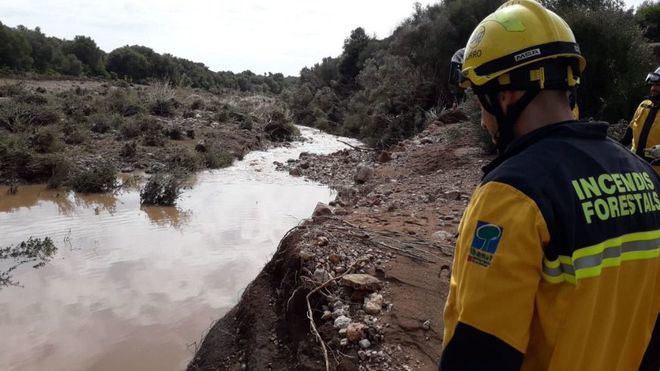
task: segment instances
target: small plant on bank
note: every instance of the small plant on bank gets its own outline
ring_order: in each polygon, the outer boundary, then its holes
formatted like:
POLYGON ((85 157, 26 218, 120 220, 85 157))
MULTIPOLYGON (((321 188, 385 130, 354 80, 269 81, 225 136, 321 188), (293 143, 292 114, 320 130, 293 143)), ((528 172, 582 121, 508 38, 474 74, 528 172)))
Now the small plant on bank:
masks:
POLYGON ((200 153, 203 158, 205 166, 210 169, 217 169, 224 168, 230 166, 233 162, 233 156, 229 153, 223 150, 212 147, 208 151, 200 153))
POLYGON ((137 142, 133 141, 131 142, 124 143, 120 151, 120 155, 124 158, 133 158, 136 156, 137 152, 137 142))
POLYGON ((121 116, 117 114, 107 113, 98 113, 90 116, 88 120, 89 120, 90 128, 92 132, 103 134, 115 129, 119 128, 122 124, 123 120, 121 116))
POLYGON ((59 151, 63 148, 63 144, 57 135, 57 133, 54 129, 50 128, 39 128, 32 134, 31 134, 29 139, 31 148, 35 150, 38 153, 51 153, 59 151))
POLYGON ((185 175, 178 173, 158 173, 151 176, 140 193, 141 203, 145 205, 155 205, 170 206, 174 205, 182 191, 183 183, 185 179, 185 175))
POLYGON ((116 178, 117 170, 112 164, 104 164, 102 165, 98 165, 89 169, 80 171, 73 177, 71 186, 74 191, 85 193, 102 193, 111 191, 117 188, 117 182, 116 178))

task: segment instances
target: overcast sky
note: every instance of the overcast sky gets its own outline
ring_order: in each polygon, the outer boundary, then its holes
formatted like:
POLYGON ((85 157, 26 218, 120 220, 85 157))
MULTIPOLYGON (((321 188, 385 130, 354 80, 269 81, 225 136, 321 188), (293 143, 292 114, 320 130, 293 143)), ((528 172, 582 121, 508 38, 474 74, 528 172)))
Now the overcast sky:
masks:
MULTIPOLYGON (((249 69, 256 73, 275 72, 297 75, 302 67, 312 65, 327 56, 340 55, 343 42, 353 28, 360 27, 380 38, 388 36, 400 22, 412 12, 414 0, 153 0, 0 0, 0 22, 9 26, 23 25, 32 29, 38 25, 46 35, 69 39, 77 35, 91 36, 104 51, 109 52, 118 47, 136 44, 147 46, 160 53, 168 53, 205 64, 213 70, 229 70, 238 72, 249 69)), ((629 6, 638 5, 643 0, 625 0, 629 6)), ((436 1, 422 0, 423 6, 436 1)))

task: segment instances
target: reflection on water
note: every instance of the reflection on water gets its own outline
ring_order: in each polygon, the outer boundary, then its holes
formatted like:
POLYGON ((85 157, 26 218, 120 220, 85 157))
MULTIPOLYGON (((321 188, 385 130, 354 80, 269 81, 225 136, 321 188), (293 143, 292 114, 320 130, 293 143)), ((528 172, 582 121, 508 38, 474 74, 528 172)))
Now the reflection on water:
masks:
POLYGON ((157 225, 167 227, 179 228, 187 223, 191 220, 192 210, 181 210, 175 206, 162 207, 154 206, 143 206, 139 209, 146 213, 150 220, 157 225))
POLYGON ((296 146, 249 154, 243 161, 228 169, 200 174, 192 187, 184 192, 176 208, 140 207, 139 193, 133 189, 106 195, 76 195, 49 190, 39 186, 20 187, 16 195, 8 195, 0 188, 0 246, 15 244, 30 236, 51 238, 60 249, 55 257, 43 268, 37 270, 21 265, 12 272, 22 286, 0 288, 0 370, 178 370, 184 368, 192 354, 187 345, 199 341, 212 322, 223 314, 237 301, 241 291, 264 265, 286 231, 311 214, 316 203, 328 201, 334 196, 329 189, 273 170, 273 161, 284 162, 302 152, 330 152, 344 147, 333 138, 302 128, 303 133, 313 140, 296 146))

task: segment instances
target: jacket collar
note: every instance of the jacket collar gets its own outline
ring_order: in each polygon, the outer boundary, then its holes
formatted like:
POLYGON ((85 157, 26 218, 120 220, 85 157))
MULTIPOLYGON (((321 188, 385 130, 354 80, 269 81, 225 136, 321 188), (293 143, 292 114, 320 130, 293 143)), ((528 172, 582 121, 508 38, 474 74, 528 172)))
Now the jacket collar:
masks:
POLYGON ((533 131, 521 137, 515 139, 506 149, 506 150, 490 163, 482 168, 484 175, 485 176, 496 168, 508 159, 517 155, 536 143, 548 137, 581 138, 592 139, 605 139, 607 136, 607 131, 609 124, 605 122, 580 122, 571 120, 548 125, 533 131))

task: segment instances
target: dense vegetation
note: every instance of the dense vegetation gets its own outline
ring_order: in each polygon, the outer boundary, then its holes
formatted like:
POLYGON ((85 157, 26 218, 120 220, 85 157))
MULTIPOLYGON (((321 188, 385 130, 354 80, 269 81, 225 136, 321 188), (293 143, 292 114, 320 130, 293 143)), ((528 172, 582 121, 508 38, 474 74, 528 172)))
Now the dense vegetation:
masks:
MULTIPOLYGON (((343 52, 339 57, 327 57, 312 67, 301 70, 299 82, 288 97, 296 122, 340 134, 358 137, 375 146, 388 146, 421 130, 453 102, 453 97, 447 85, 449 59, 455 51, 464 45, 477 23, 500 5, 501 1, 485 0, 443 0, 437 4, 424 7, 417 4, 412 15, 403 21, 389 38, 380 40, 371 36, 362 28, 354 29, 344 43, 343 52)), ((645 3, 636 14, 624 8, 623 2, 618 0, 545 0, 545 4, 565 18, 572 28, 588 61, 588 65, 578 99, 583 117, 602 119, 613 122, 629 118, 638 102, 645 94, 644 78, 647 71, 653 68, 651 51, 644 36, 656 39, 658 3, 645 3)))
POLYGON ((286 110, 277 98, 258 94, 230 94, 221 98, 200 89, 174 88, 164 83, 147 86, 131 86, 121 80, 112 84, 88 81, 83 82, 55 82, 45 86, 29 87, 25 82, 0 85, 0 183, 18 184, 23 183, 47 182, 49 187, 69 187, 78 192, 108 192, 117 188, 116 176, 119 170, 127 168, 143 169, 147 172, 167 172, 190 173, 204 169, 215 169, 225 167, 264 140, 275 141, 291 141, 298 134, 286 110))
POLYGON ((174 85, 215 90, 228 89, 256 92, 266 92, 278 94, 295 80, 280 73, 262 75, 258 75, 248 70, 237 74, 228 71, 214 72, 202 63, 197 63, 167 54, 160 54, 147 47, 134 45, 121 47, 107 54, 99 48, 93 39, 85 36, 76 36, 72 41, 45 36, 38 27, 32 30, 22 26, 11 28, 0 23, 0 74, 33 73, 38 74, 76 76, 95 76, 107 78, 120 78, 135 82, 147 82, 152 80, 167 81, 174 85))

